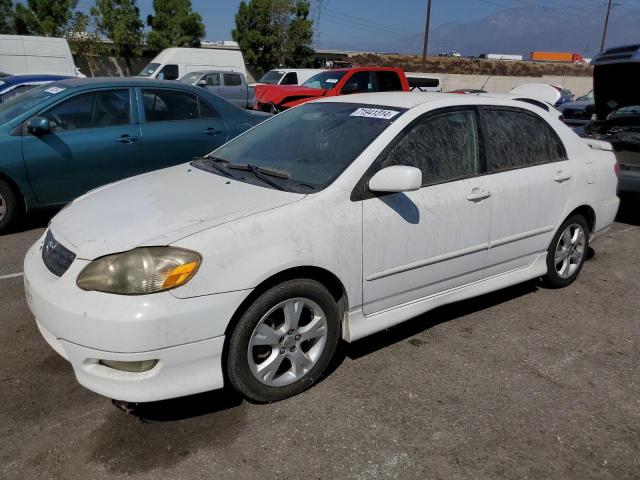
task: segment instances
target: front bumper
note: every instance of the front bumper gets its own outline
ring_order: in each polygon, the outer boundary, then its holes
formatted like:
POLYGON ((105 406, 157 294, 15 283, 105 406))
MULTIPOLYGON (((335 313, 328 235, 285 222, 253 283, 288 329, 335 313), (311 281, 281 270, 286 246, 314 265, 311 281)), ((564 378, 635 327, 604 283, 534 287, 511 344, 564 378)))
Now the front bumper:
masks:
POLYGON ((47 270, 41 258, 42 238, 26 254, 24 268, 25 291, 28 303, 43 336, 54 349, 71 363, 78 380, 82 385, 107 397, 134 402, 152 401, 192 394, 223 387, 223 376, 221 360, 225 330, 233 314, 248 294, 249 290, 184 299, 180 299, 168 292, 138 296, 125 296, 83 291, 74 284, 78 274, 88 262, 80 259, 75 260, 67 272, 58 278, 47 270), (99 360, 124 361, 159 360, 151 370, 139 373, 126 372, 101 365, 99 360))

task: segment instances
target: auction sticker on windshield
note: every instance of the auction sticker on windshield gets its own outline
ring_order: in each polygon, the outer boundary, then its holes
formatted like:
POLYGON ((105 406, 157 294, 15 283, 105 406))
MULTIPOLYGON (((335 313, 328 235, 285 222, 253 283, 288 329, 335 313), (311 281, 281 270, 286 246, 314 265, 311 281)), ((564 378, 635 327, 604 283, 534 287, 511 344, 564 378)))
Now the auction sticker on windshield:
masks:
POLYGON ((351 116, 383 119, 387 120, 391 119, 400 113, 400 112, 392 110, 388 110, 372 108, 359 108, 350 115, 351 116))

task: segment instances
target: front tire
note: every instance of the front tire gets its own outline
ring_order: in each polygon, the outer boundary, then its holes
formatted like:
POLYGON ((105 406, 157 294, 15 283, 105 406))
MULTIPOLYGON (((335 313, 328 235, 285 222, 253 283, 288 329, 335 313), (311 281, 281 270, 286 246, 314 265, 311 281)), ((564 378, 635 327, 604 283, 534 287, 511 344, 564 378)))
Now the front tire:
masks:
POLYGON ((227 374, 230 382, 235 389, 250 399, 259 402, 270 402, 279 401, 302 392, 315 383, 327 369, 336 350, 340 335, 340 310, 332 294, 319 282, 309 279, 298 279, 284 282, 264 292, 243 313, 230 336, 227 352, 227 374))
POLYGON ((547 254, 547 274, 542 278, 545 285, 551 288, 561 288, 567 286, 575 281, 585 262, 589 246, 589 227, 583 215, 571 215, 558 230, 549 247, 547 254))
POLYGON ((19 207, 18 200, 11 186, 4 181, 0 179, 0 233, 3 233, 14 223, 18 216, 19 212, 19 207))

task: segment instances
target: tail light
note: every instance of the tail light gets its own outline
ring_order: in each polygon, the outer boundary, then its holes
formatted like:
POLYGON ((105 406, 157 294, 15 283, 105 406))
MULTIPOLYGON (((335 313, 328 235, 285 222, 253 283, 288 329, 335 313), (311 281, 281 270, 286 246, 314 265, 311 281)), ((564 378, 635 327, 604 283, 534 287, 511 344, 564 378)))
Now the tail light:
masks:
POLYGON ((617 177, 619 177, 620 173, 620 165, 617 161, 614 165, 614 171, 617 177))

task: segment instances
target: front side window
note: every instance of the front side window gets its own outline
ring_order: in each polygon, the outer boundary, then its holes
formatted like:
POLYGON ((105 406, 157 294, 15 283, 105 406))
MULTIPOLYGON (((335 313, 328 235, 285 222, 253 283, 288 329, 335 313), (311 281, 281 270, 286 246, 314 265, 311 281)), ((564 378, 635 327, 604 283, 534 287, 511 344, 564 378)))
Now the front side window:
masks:
MULTIPOLYGON (((345 169, 387 128, 403 113, 405 109, 335 102, 308 104, 284 112, 261 124, 213 152, 212 158, 193 164, 199 168, 219 174, 218 169, 207 166, 207 162, 217 162, 218 167, 231 164, 251 165, 286 172, 287 179, 273 177, 273 181, 280 182, 285 189, 308 192, 317 191, 327 186, 345 169)), ((251 175, 228 167, 229 173, 239 179, 252 180, 251 175)))
POLYGON ((177 80, 179 77, 179 72, 178 65, 173 64, 169 64, 164 66, 157 76, 158 79, 171 80, 177 80))
POLYGON ((242 81, 240 75, 236 74, 229 74, 225 73, 226 74, 223 74, 224 78, 224 82, 225 86, 238 86, 242 85, 242 81))
POLYGON ((281 83, 283 85, 296 85, 298 84, 298 80, 296 72, 288 72, 284 77, 281 83))
POLYGON ((347 73, 344 71, 327 71, 316 74, 303 83, 302 86, 310 88, 316 88, 320 89, 329 90, 335 87, 340 80, 347 73))
POLYGON ((99 128, 130 124, 130 101, 128 89, 92 92, 78 95, 54 107, 42 115, 49 120, 52 131, 69 131, 92 128, 99 128))
POLYGON ((363 93, 370 92, 374 91, 371 79, 370 73, 366 71, 362 71, 354 74, 347 80, 342 88, 341 93, 345 94, 346 93, 350 94, 353 93, 363 93))
POLYGON ((488 172, 492 172, 558 161, 566 158, 564 147, 551 127, 541 118, 531 113, 522 110, 482 108, 481 114, 488 172))
POLYGON ((187 92, 171 90, 155 89, 143 89, 143 99, 145 118, 147 122, 191 120, 200 118, 199 111, 198 101, 195 95, 187 92))
POLYGON ((476 117, 474 111, 455 111, 437 114, 418 121, 393 147, 381 164, 381 168, 396 165, 412 166, 421 170, 423 175, 423 185, 445 182, 478 174, 481 170, 480 165, 477 132, 476 117))
POLYGON ((220 74, 216 73, 212 74, 210 74, 206 76, 205 80, 206 86, 216 87, 220 86, 220 74))
POLYGON ((390 71, 378 71, 373 73, 376 78, 377 90, 382 92, 389 91, 402 91, 402 84, 399 76, 396 72, 390 71))

